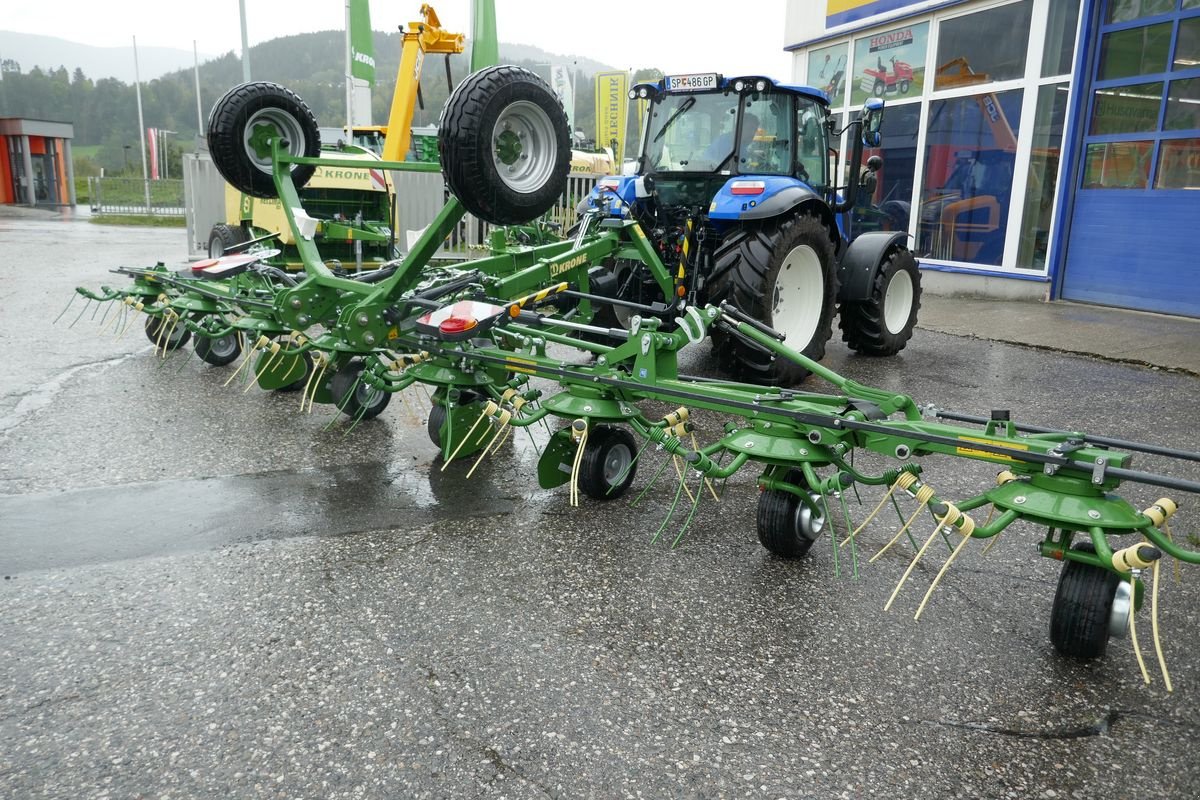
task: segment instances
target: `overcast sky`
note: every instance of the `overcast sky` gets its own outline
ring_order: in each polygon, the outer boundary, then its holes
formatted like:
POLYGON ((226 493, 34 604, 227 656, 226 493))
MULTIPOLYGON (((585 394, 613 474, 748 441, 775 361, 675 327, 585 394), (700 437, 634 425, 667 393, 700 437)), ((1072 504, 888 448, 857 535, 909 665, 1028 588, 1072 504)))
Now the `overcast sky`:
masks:
MULTIPOLYGON (((576 54, 624 68, 655 66, 672 73, 714 71, 729 74, 762 73, 790 80, 790 58, 783 50, 784 0, 745 0, 716 3, 709 0, 596 0, 592 2, 557 0, 496 0, 498 32, 502 41, 535 45, 557 54, 576 54)), ((41 2, 6 2, 0 28, 59 37, 95 46, 126 46, 135 34, 139 44, 191 49, 193 38, 201 54, 216 55, 240 48, 238 0, 56 0, 41 2)), ((344 28, 344 0, 246 0, 248 33, 251 44, 287 34, 344 28)), ((371 0, 372 28, 391 31, 417 17, 420 0, 371 0)), ((447 30, 469 32, 469 0, 436 0, 432 3, 447 30)))

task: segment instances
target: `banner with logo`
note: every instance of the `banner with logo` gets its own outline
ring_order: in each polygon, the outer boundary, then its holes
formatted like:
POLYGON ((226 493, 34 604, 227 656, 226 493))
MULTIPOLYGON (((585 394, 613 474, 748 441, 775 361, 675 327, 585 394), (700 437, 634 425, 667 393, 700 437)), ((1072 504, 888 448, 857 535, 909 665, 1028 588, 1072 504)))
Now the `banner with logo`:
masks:
POLYGON ((149 163, 150 179, 155 180, 159 179, 159 163, 157 143, 157 130, 153 128, 146 129, 149 163))
POLYGON ((599 147, 613 147, 614 164, 618 167, 623 162, 628 108, 628 72, 600 72, 595 75, 595 105, 597 132, 596 142, 599 147))
POLYGON ((571 67, 561 66, 551 66, 551 87, 562 103, 568 122, 568 126, 572 133, 572 142, 574 138, 574 121, 575 117, 574 108, 574 96, 571 78, 571 67))
POLYGON ((365 81, 369 84, 373 84, 375 77, 375 61, 369 9, 369 0, 349 0, 349 8, 351 63, 351 74, 353 78, 365 81))
POLYGON ((860 105, 871 96, 898 100, 922 95, 926 66, 926 55, 929 27, 928 22, 865 35, 854 42, 854 72, 851 105, 860 105))

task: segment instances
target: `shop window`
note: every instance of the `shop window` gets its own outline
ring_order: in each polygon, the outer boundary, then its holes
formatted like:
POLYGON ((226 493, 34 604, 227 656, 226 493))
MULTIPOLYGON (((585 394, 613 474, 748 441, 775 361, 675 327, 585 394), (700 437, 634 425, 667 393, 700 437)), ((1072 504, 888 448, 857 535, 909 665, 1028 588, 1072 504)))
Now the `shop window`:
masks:
POLYGON ((923 23, 867 35, 855 41, 853 83, 851 94, 851 105, 861 105, 872 96, 898 100, 921 97, 924 87, 929 23, 923 23))
POLYGON ((845 84, 849 46, 847 42, 836 45, 810 51, 808 55, 808 84, 825 92, 829 97, 831 105, 836 108, 841 106, 845 99, 845 84))
POLYGON ((939 28, 935 89, 946 89, 967 84, 1014 79, 1024 76, 1032 8, 1031 0, 1023 1, 941 21, 939 28))
POLYGON ((1155 189, 1179 189, 1200 190, 1200 137, 1187 139, 1164 139, 1161 143, 1158 169, 1155 184, 1155 189))
POLYGON ((1157 129, 1164 83, 1160 82, 1137 84, 1094 90, 1092 116, 1089 128, 1090 135, 1098 135, 1153 131, 1157 129))
POLYGON ((1099 80, 1116 79, 1163 72, 1166 68, 1172 32, 1172 23, 1166 22, 1148 26, 1111 32, 1102 36, 1098 75, 1099 80))
POLYGON ((1022 95, 1021 89, 930 102, 927 128, 927 142, 917 247, 920 254, 934 258, 990 265, 1001 265, 1010 205, 1022 95))
MULTIPOLYGON (((1169 12, 1174 10, 1174 0, 1109 0, 1107 19, 1107 23, 1119 23, 1169 12)), ((1187 4, 1185 0, 1185 9, 1187 4)))
POLYGON ((1083 189, 1146 189, 1149 183, 1150 164, 1154 145, 1153 141, 1089 143, 1086 149, 1083 183, 1083 189))
POLYGON ((1164 125, 1164 130, 1183 130, 1200 129, 1200 77, 1172 81, 1168 90, 1166 115, 1164 125))
POLYGON ((882 147, 864 150, 864 160, 876 155, 882 158, 883 166, 876 174, 876 187, 874 193, 868 196, 861 195, 854 211, 854 229, 856 233, 873 230, 908 231, 917 151, 916 145, 921 116, 919 103, 886 107, 881 129, 882 147))
POLYGON ((1180 20, 1176 47, 1173 60, 1173 70, 1187 70, 1200 66, 1200 16, 1180 20))
POLYGON ((1072 67, 1077 31, 1080 0, 1065 0, 1050 4, 1041 71, 1041 77, 1070 74, 1072 67))
POLYGON ((1017 260, 1017 267, 1040 270, 1045 269, 1052 212, 1055 199, 1057 177, 1068 105, 1068 87, 1066 83, 1040 86, 1033 126, 1032 149, 1023 209, 1017 260))

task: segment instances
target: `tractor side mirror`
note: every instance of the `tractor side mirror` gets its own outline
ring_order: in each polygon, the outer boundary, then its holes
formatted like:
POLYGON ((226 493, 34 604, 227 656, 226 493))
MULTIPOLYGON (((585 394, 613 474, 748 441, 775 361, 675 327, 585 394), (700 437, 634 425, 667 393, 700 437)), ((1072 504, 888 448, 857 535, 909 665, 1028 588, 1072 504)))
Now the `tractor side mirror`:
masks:
POLYGON ((879 147, 881 143, 881 135, 880 130, 883 119, 884 100, 877 98, 870 98, 865 104, 862 117, 862 141, 865 147, 879 147))

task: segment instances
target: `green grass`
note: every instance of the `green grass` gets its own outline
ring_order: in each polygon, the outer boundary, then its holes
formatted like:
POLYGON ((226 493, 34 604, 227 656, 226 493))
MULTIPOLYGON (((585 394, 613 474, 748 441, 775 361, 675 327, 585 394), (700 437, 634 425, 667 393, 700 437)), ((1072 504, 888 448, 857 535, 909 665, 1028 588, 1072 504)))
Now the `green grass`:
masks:
POLYGON ((186 218, 181 216, 134 215, 114 214, 106 214, 90 216, 90 222, 94 224, 128 226, 167 227, 186 227, 186 218))

